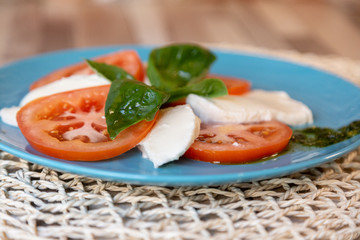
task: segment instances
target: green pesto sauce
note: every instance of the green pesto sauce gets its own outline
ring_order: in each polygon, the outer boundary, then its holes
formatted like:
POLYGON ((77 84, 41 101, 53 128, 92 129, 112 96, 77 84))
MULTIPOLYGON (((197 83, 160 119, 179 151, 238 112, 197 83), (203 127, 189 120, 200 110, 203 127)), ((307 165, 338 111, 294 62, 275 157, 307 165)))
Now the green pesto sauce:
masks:
POLYGON ((336 129, 316 127, 310 127, 303 129, 293 131, 293 135, 291 139, 292 142, 298 143, 305 146, 314 147, 325 147, 345 140, 355 136, 355 135, 360 134, 360 120, 358 120, 353 122, 346 126, 336 129))

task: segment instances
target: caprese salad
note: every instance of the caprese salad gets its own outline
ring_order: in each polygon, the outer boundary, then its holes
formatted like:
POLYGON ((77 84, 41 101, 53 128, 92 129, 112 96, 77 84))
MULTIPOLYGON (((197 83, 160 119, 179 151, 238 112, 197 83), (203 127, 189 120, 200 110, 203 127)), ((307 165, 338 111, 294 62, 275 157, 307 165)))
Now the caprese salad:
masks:
POLYGON ((0 112, 2 121, 18 127, 33 148, 44 154, 61 159, 81 161, 95 161, 107 159, 117 156, 137 146, 144 157, 152 161, 156 167, 178 159, 183 156, 192 159, 216 163, 244 163, 260 159, 281 152, 288 144, 293 132, 289 126, 313 123, 312 112, 306 105, 291 98, 286 92, 278 91, 251 90, 251 83, 245 80, 227 76, 209 74, 210 67, 216 58, 211 51, 201 46, 190 44, 175 44, 153 49, 145 66, 135 50, 125 50, 106 55, 55 71, 33 83, 28 94, 22 100, 19 107, 3 108, 0 112))

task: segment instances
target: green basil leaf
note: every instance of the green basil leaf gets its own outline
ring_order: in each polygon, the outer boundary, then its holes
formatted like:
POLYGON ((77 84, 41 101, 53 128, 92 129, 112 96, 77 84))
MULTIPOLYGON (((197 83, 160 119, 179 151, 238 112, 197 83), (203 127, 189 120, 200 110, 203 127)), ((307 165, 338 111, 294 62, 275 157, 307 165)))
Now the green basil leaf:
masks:
POLYGON ((206 74, 211 65, 216 59, 215 55, 205 48, 196 45, 186 44, 177 44, 155 49, 150 53, 147 70, 147 74, 152 86, 154 86, 161 90, 168 91, 175 90, 180 87, 184 87, 188 84, 201 80, 206 74))
POLYGON ((187 85, 184 87, 176 89, 177 90, 170 91, 170 95, 171 95, 168 101, 169 102, 175 101, 182 98, 186 97, 189 94, 195 94, 206 97, 217 97, 225 95, 229 94, 228 93, 227 88, 224 83, 224 82, 219 79, 204 79, 204 80, 187 85))
POLYGON ((110 65, 103 63, 101 63, 90 60, 87 59, 86 61, 91 68, 99 75, 111 81, 113 81, 117 79, 123 79, 136 80, 133 76, 129 74, 124 70, 123 69, 116 66, 110 65))
POLYGON ((109 135, 112 140, 123 130, 143 120, 151 121, 162 104, 166 102, 169 97, 169 94, 158 90, 139 81, 125 78, 121 79, 117 79, 112 82, 105 105, 105 116, 109 135))

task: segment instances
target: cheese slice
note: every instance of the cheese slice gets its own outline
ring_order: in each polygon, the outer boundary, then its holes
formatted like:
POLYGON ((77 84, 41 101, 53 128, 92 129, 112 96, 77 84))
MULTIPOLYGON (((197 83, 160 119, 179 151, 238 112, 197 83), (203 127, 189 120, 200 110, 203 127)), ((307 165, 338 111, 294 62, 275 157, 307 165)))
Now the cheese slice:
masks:
POLYGON ((111 82, 103 77, 96 74, 89 75, 74 75, 67 77, 61 79, 45 85, 35 89, 31 91, 26 95, 24 97, 20 102, 20 106, 23 106, 29 102, 40 97, 47 96, 58 93, 68 91, 84 88, 110 84, 111 82))
POLYGON ((186 102, 191 105, 196 115, 205 123, 247 123, 261 121, 277 120, 289 125, 300 125, 314 122, 311 110, 304 104, 299 101, 292 99, 286 92, 280 91, 274 91, 254 90, 246 94, 238 96, 228 95, 216 98, 207 98, 191 94, 187 98, 186 102))
POLYGON ((166 163, 179 159, 191 145, 198 136, 200 129, 200 120, 194 113, 189 105, 179 105, 179 106, 167 108, 160 110, 158 119, 155 125, 149 134, 139 143, 138 147, 142 153, 144 158, 151 160, 156 168, 166 163))

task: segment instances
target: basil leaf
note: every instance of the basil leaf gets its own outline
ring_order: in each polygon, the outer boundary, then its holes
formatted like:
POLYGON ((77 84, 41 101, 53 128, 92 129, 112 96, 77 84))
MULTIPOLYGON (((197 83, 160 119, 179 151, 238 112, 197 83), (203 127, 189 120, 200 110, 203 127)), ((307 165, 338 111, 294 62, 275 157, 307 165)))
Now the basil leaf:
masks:
POLYGON ((162 104, 169 98, 169 94, 158 90, 139 81, 135 80, 130 80, 125 78, 123 79, 117 79, 112 82, 105 105, 105 116, 109 135, 111 139, 114 139, 122 130, 143 120, 151 121, 162 104))
POLYGON ((86 60, 90 67, 98 74, 106 78, 112 82, 105 105, 105 115, 107 126, 107 128, 110 138, 113 139, 123 130, 143 120, 152 120, 162 104, 169 98, 169 94, 158 90, 143 83, 137 80, 131 75, 119 67, 93 61, 89 60, 86 60))
POLYGON ((101 63, 90 60, 87 59, 86 61, 91 68, 99 75, 111 81, 113 81, 117 79, 123 79, 136 80, 133 76, 129 74, 124 70, 123 69, 116 66, 110 65, 103 63, 101 63))
POLYGON ((150 53, 147 70, 147 74, 152 86, 154 86, 162 90, 167 91, 176 90, 177 88, 186 86, 187 84, 201 80, 206 74, 209 68, 216 58, 210 51, 200 46, 188 44, 177 44, 155 49, 150 53))
POLYGON ((224 83, 224 82, 219 79, 204 79, 202 81, 187 85, 185 87, 179 88, 170 92, 170 97, 168 101, 169 102, 175 101, 182 98, 186 97, 189 94, 195 94, 206 97, 217 97, 225 95, 229 94, 228 93, 227 88, 224 83))

